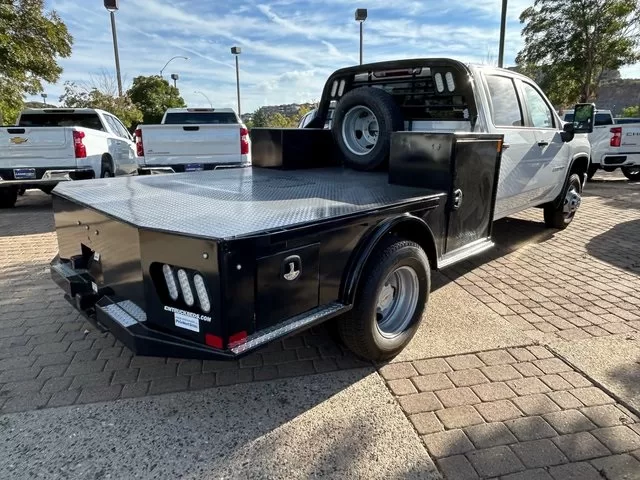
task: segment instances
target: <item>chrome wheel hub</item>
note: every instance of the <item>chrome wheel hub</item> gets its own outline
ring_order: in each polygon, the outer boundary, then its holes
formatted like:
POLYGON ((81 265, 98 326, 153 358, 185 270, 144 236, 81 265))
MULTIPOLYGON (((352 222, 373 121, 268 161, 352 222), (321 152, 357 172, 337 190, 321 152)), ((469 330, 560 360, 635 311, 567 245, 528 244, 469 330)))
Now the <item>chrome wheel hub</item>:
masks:
POLYGON ((567 192, 565 197, 563 211, 564 215, 568 218, 574 216, 581 204, 581 196, 578 190, 575 186, 571 186, 567 192))
POLYGON ((376 146, 379 133, 379 126, 377 118, 373 112, 368 108, 364 106, 356 106, 349 110, 345 116, 342 128, 342 136, 345 146, 353 153, 357 155, 365 155, 376 146))
POLYGON ((404 332, 411 322, 417 307, 419 292, 419 283, 417 274, 413 268, 406 266, 402 266, 390 273, 387 277, 379 293, 376 305, 376 313, 377 327, 382 336, 389 338, 393 338, 404 332))

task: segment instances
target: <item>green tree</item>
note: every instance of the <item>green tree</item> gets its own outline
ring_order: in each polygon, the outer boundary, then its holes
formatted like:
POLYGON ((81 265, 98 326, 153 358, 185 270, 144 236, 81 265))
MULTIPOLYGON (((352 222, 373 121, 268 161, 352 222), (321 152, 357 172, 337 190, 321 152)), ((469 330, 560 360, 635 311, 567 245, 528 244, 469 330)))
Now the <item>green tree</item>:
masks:
POLYGON ((576 101, 593 101, 597 96, 599 87, 607 71, 615 70, 624 65, 636 63, 640 58, 637 51, 640 20, 640 2, 636 0, 536 0, 533 6, 523 11, 519 20, 525 25, 522 33, 525 45, 515 60, 523 72, 536 77, 555 104, 570 104, 576 101))
POLYGON ((63 95, 59 99, 63 106, 74 108, 95 108, 105 110, 119 118, 127 128, 131 131, 140 123, 142 122, 143 114, 127 95, 117 96, 117 81, 104 71, 101 75, 91 77, 91 81, 83 83, 65 82, 63 95))
POLYGON ((0 0, 0 118, 0 123, 12 123, 21 109, 25 94, 37 94, 43 90, 42 82, 54 83, 59 79, 62 69, 57 62, 57 57, 69 57, 71 53, 72 38, 63 22, 55 11, 44 12, 44 0, 0 0))
POLYGON ((127 95, 143 114, 143 122, 149 124, 156 124, 160 122, 165 112, 168 108, 173 108, 186 107, 186 103, 180 95, 179 90, 164 79, 156 75, 154 76, 139 76, 134 78, 131 88, 127 91, 127 95))
POLYGON ((640 117, 640 106, 632 106, 630 107, 624 108, 622 112, 622 117, 640 117))

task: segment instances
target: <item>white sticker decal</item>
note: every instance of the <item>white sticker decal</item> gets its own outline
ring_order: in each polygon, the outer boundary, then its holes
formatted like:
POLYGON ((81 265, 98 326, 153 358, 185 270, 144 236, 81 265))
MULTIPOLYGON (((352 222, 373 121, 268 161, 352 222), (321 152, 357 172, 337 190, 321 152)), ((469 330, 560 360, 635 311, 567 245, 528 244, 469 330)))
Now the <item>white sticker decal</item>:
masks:
POLYGON ((199 333, 199 320, 191 316, 183 315, 178 313, 174 313, 175 321, 175 326, 199 333))

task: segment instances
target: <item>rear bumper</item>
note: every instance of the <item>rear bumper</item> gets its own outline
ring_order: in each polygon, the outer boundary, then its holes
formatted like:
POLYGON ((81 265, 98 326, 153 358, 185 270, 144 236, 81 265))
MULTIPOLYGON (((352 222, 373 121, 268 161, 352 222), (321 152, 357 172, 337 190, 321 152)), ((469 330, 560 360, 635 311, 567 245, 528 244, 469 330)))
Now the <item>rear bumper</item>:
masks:
POLYGON ((606 155, 602 158, 601 163, 601 167, 620 167, 633 166, 640 165, 640 152, 621 152, 614 155, 606 155))
POLYGON ((284 337, 322 322, 348 311, 350 307, 335 303, 326 305, 290 319, 269 329, 263 330, 246 338, 242 343, 228 345, 226 349, 218 349, 158 330, 148 321, 145 311, 130 300, 117 298, 107 289, 102 290, 97 287, 87 270, 75 266, 72 261, 62 260, 57 256, 50 264, 52 280, 65 292, 65 299, 89 320, 100 328, 107 330, 137 355, 200 359, 215 359, 219 360, 239 358, 272 341, 284 337))
POLYGON ((2 169, 0 172, 0 186, 17 186, 32 185, 36 186, 41 185, 54 185, 62 181, 69 181, 95 178, 95 172, 91 169, 34 169, 36 178, 15 179, 13 169, 2 169))
POLYGON ((235 162, 231 163, 220 163, 202 164, 202 168, 200 169, 191 170, 187 168, 187 164, 161 165, 146 165, 138 167, 138 173, 141 175, 166 174, 171 173, 182 173, 192 171, 208 171, 220 169, 250 167, 252 163, 240 163, 235 162))

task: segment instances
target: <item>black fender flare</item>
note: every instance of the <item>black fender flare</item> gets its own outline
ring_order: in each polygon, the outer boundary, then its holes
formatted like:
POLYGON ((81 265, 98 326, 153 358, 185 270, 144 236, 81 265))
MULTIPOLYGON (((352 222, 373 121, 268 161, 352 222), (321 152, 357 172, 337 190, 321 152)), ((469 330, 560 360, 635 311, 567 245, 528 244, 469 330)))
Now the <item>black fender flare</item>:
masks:
POLYGON ((351 305, 355 301, 356 290, 366 264, 375 248, 386 234, 396 234, 401 237, 418 243, 424 250, 429 260, 432 269, 437 269, 437 252, 435 238, 431 229, 425 221, 421 218, 407 213, 386 219, 376 225, 363 235, 348 262, 342 280, 340 290, 340 300, 346 305, 351 305))
POLYGON ((569 180, 571 176, 576 170, 576 164, 580 162, 586 162, 586 166, 583 173, 582 184, 583 189, 586 183, 587 179, 587 174, 591 161, 589 157, 585 155, 578 155, 572 159, 569 165, 564 181, 562 189, 558 197, 551 202, 553 205, 558 206, 563 199, 563 193, 567 187, 569 180))

